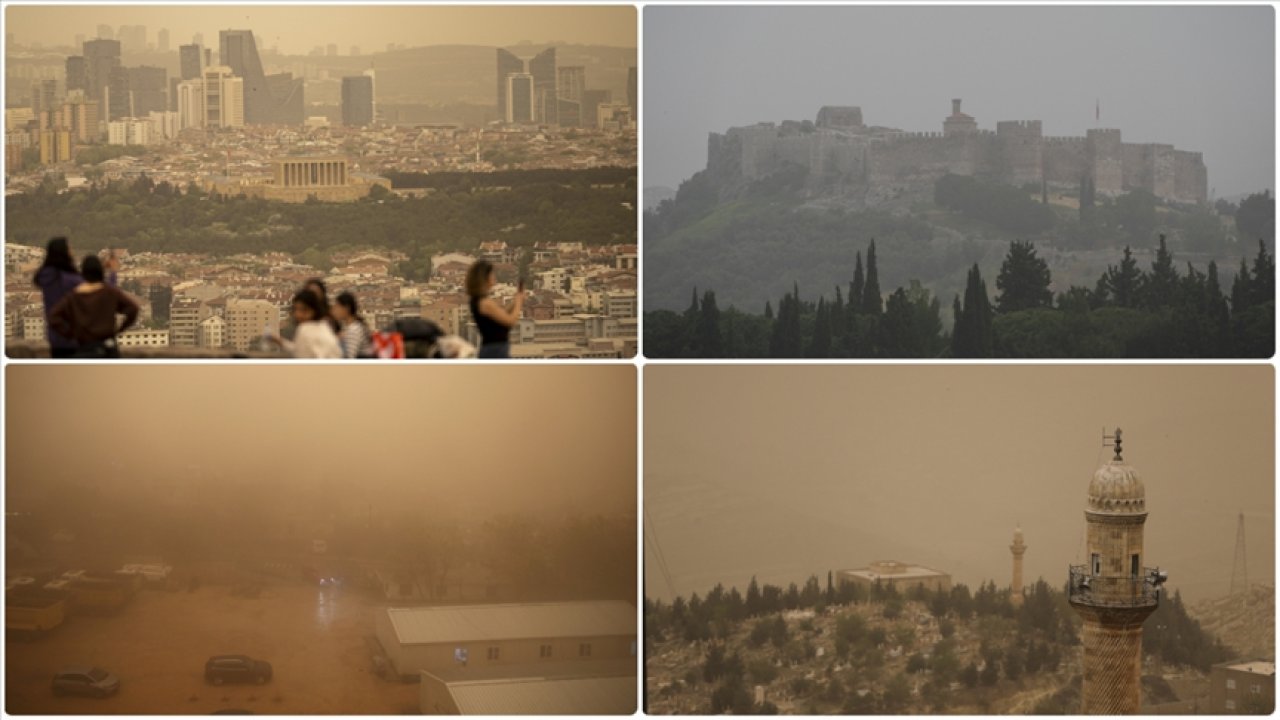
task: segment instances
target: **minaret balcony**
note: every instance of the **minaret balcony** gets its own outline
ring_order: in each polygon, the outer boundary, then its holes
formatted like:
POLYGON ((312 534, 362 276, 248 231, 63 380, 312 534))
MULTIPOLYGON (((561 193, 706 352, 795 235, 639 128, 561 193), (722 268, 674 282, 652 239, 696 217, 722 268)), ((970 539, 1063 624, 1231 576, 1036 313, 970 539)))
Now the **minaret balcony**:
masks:
POLYGON ((1167 576, 1157 568, 1145 568, 1141 576, 1135 577, 1123 576, 1119 577, 1092 575, 1088 565, 1071 565, 1069 572, 1068 600, 1073 605, 1107 608, 1155 608, 1159 603, 1161 587, 1167 576))

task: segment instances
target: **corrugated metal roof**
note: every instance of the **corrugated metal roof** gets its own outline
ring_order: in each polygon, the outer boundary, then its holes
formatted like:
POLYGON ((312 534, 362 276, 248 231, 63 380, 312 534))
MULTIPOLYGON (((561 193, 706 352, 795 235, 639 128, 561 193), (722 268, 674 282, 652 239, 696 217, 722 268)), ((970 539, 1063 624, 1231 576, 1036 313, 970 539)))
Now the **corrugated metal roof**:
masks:
POLYGON ((632 675, 628 677, 599 677, 560 679, 532 678, 455 683, 447 686, 461 715, 629 715, 636 711, 637 678, 632 675))
POLYGON ((498 640, 636 635, 636 609, 627 603, 612 601, 608 602, 584 602, 387 608, 389 619, 399 642, 406 645, 451 642, 478 642, 498 640))

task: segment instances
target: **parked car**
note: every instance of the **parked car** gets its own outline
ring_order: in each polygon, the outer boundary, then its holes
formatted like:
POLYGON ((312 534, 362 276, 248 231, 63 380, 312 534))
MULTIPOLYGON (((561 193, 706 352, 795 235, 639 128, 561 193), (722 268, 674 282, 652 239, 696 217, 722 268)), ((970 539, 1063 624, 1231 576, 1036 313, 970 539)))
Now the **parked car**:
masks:
POLYGON ((96 697, 106 697, 113 694, 119 690, 120 681, 115 675, 100 668, 89 666, 67 666, 56 673, 52 682, 52 690, 55 695, 84 695, 96 697))
POLYGON ((220 685, 225 682, 238 683, 251 682, 261 684, 269 681, 272 677, 272 666, 267 662, 253 659, 243 655, 222 655, 209 658, 206 663, 205 670, 205 680, 215 685, 220 685))

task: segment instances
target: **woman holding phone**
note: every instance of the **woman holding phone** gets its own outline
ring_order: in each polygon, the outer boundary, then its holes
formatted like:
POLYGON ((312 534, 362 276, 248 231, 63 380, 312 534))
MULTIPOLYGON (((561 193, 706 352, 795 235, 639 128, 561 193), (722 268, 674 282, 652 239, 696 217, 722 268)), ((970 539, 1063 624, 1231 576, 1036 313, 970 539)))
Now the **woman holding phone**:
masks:
POLYGON ((510 359, 509 331, 521 318, 525 293, 523 279, 519 284, 513 303, 509 309, 489 294, 496 282, 493 264, 485 260, 478 260, 469 268, 466 279, 466 290, 469 296, 471 313, 481 337, 481 345, 477 356, 481 359, 510 359))

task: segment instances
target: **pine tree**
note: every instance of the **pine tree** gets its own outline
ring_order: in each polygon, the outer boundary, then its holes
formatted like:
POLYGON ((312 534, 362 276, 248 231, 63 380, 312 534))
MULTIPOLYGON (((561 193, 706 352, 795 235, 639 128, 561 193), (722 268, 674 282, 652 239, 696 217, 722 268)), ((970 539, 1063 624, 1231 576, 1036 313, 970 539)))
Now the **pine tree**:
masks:
POLYGON ((878 277, 876 258, 875 240, 872 238, 867 254, 867 264, 865 286, 863 290, 863 312, 878 317, 883 311, 883 304, 878 277))
POLYGON ((1268 302, 1273 302, 1275 297, 1275 269, 1273 259, 1268 253, 1265 240, 1259 238, 1259 250, 1252 269, 1253 283, 1251 288, 1253 297, 1252 304, 1259 305, 1268 302))
POLYGON ((1159 245, 1156 258, 1153 262, 1151 271, 1142 286, 1143 305, 1150 309, 1157 309, 1171 306, 1174 302, 1174 298, 1179 277, 1173 262, 1173 255, 1167 248, 1165 235, 1161 234, 1159 238, 1159 245))
POLYGON ((997 312, 1006 313, 1041 307, 1051 307, 1053 298, 1050 288, 1051 276, 1047 262, 1037 256, 1034 246, 1031 242, 1015 241, 1011 242, 996 282, 999 293, 997 300, 997 312))
POLYGON ((1099 290, 1109 300, 1110 304, 1121 307, 1135 307, 1141 291, 1144 280, 1144 276, 1132 254, 1131 248, 1126 244, 1124 251, 1124 256, 1119 266, 1110 266, 1099 282, 1099 290))

